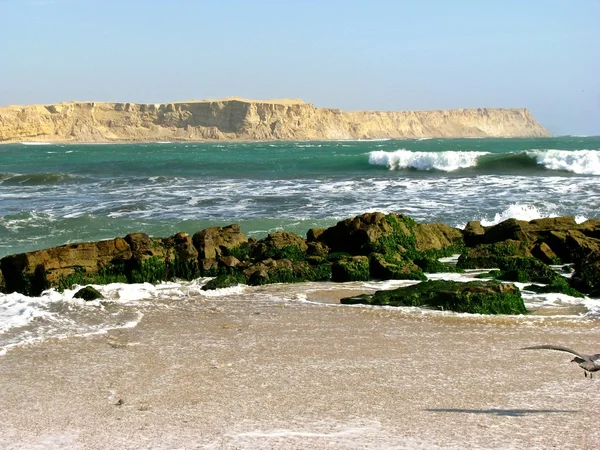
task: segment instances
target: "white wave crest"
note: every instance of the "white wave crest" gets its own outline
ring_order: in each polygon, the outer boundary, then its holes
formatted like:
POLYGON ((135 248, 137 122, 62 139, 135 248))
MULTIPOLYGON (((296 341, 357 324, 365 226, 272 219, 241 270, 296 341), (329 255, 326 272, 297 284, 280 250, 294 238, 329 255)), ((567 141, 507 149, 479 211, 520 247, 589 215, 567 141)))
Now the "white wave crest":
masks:
POLYGON ((514 203, 500 213, 496 213, 493 219, 490 220, 485 218, 480 221, 483 226, 490 226, 495 225, 505 220, 512 218, 519 220, 528 221, 545 217, 555 217, 558 215, 553 213, 543 214, 537 207, 533 205, 514 203))
POLYGON ((449 172, 464 168, 475 167, 479 157, 489 152, 469 152, 455 151, 433 152, 416 152, 404 149, 400 149, 393 152, 379 151, 374 151, 369 154, 369 164, 386 166, 391 170, 395 170, 409 168, 420 170, 429 170, 433 169, 442 171, 449 172))
MULTIPOLYGON (((556 210, 550 208, 546 209, 541 209, 534 205, 528 204, 513 203, 499 213, 495 214, 493 219, 483 218, 479 220, 483 226, 492 226, 511 218, 524 221, 529 221, 541 218, 548 218, 561 216, 556 210)), ((588 219, 582 215, 578 215, 574 218, 576 223, 583 223, 588 219)), ((464 228, 464 226, 457 226, 460 228, 464 228)))
POLYGON ((600 150, 577 150, 571 151, 550 149, 550 150, 537 151, 527 152, 536 159, 537 163, 551 170, 559 170, 572 172, 577 174, 594 175, 600 175, 600 150))

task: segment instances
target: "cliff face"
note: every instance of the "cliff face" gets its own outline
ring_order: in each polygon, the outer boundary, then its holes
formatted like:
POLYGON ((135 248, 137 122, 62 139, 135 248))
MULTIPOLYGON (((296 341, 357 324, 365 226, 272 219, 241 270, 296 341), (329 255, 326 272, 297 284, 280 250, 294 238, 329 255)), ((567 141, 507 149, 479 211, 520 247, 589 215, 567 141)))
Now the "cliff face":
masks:
POLYGON ((547 132, 526 109, 471 109, 424 111, 385 112, 367 111, 345 112, 336 109, 318 108, 298 100, 254 101, 239 99, 227 99, 161 104, 149 104, 82 102, 62 103, 54 105, 9 106, 0 108, 0 142, 42 141, 51 142, 97 142, 203 140, 316 140, 439 137, 524 137, 548 136, 547 132))

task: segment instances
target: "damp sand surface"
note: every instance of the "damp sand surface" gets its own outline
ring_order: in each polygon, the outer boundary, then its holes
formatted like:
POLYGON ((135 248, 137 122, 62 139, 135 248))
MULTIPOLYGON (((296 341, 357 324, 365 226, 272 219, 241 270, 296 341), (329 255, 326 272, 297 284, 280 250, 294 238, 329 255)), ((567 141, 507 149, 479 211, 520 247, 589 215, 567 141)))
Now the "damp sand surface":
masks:
POLYGON ((0 359, 0 448, 139 449, 249 449, 443 449, 555 448, 592 449, 600 446, 600 378, 589 381, 566 353, 547 351, 521 351, 523 346, 545 343, 566 345, 588 352, 599 351, 600 327, 599 323, 556 318, 527 319, 471 317, 380 308, 339 306, 334 301, 349 292, 312 292, 308 299, 318 302, 275 302, 196 297, 174 303, 160 302, 144 310, 144 316, 136 328, 113 330, 104 335, 51 340, 13 349, 0 359))

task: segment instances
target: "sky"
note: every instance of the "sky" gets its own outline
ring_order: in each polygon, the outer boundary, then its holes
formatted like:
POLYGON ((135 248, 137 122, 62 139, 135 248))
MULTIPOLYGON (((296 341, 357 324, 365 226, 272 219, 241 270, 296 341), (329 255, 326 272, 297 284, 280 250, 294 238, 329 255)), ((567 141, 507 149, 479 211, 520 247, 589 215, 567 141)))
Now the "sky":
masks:
POLYGON ((421 110, 483 107, 528 108, 540 123, 555 135, 600 135, 600 0, 245 0, 0 0, 0 105, 86 101, 109 101, 155 103, 237 96, 252 99, 299 98, 314 105, 347 110, 421 110))

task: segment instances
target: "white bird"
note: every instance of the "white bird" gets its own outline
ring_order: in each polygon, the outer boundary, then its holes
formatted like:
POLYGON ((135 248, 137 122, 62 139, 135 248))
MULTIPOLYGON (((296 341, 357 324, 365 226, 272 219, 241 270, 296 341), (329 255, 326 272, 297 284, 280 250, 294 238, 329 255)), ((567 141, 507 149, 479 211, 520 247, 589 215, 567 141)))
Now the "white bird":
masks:
POLYGON ((600 364, 596 363, 600 360, 600 354, 583 354, 563 346, 545 345, 539 345, 535 346, 522 348, 522 350, 527 349, 545 349, 561 351, 573 354, 576 357, 571 360, 571 362, 576 362, 584 371, 585 378, 589 374, 591 380, 593 377, 593 372, 596 372, 600 370, 600 364))

